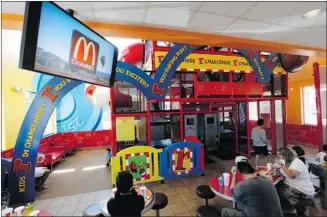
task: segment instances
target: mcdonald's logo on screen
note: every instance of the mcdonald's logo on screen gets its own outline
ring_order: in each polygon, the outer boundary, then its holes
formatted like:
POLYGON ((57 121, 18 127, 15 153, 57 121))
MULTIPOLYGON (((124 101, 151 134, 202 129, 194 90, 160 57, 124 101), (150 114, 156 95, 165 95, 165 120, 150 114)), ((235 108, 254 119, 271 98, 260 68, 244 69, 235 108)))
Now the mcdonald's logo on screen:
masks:
POLYGON ((90 39, 78 31, 74 29, 72 37, 72 42, 70 54, 71 64, 75 66, 77 66, 83 69, 87 70, 91 72, 96 72, 97 62, 98 61, 99 45, 98 43, 90 39))

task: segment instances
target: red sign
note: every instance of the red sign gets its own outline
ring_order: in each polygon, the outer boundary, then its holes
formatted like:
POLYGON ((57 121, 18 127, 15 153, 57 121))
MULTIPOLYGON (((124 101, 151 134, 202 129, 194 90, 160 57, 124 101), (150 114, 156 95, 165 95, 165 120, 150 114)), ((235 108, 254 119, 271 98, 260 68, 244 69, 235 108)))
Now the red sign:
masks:
POLYGON ((88 38, 81 33, 76 30, 74 30, 72 38, 71 53, 71 64, 75 65, 81 68, 95 73, 96 69, 98 58, 99 48, 99 44, 92 40, 88 38))
POLYGON ((263 88, 262 84, 253 82, 249 83, 233 82, 198 82, 198 90, 197 94, 198 96, 219 95, 263 95, 263 88))

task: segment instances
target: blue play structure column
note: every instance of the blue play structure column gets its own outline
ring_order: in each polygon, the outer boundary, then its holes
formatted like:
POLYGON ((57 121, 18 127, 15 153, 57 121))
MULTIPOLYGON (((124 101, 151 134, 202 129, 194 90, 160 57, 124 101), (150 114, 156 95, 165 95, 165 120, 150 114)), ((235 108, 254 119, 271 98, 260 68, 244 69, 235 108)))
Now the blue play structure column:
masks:
POLYGON ((72 80, 67 78, 54 77, 41 89, 34 99, 28 110, 23 122, 19 133, 17 139, 13 155, 12 166, 12 170, 9 176, 9 189, 11 196, 11 203, 14 204, 31 202, 35 201, 35 169, 38 150, 40 142, 49 119, 54 109, 60 100, 71 90, 82 83, 81 81, 72 80))

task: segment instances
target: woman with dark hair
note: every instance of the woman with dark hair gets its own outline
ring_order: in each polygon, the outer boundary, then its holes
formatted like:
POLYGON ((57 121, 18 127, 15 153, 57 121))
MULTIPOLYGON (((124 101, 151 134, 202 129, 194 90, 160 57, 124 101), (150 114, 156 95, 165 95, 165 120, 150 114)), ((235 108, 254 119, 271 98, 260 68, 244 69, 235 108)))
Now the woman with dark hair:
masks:
POLYGON ((293 151, 295 151, 297 155, 297 156, 303 163, 307 165, 306 162, 306 160, 304 156, 305 154, 304 148, 302 146, 296 145, 298 146, 294 146, 292 147, 293 151))
POLYGON ((114 198, 110 199, 108 202, 107 206, 109 214, 114 217, 117 216, 127 216, 140 217, 141 215, 142 210, 144 209, 145 203, 143 196, 139 195, 133 187, 133 178, 132 174, 128 171, 124 171, 119 173, 116 179, 117 191, 114 198))
POLYGON ((280 173, 285 177, 285 181, 282 183, 277 185, 277 189, 279 194, 282 198, 287 200, 297 211, 298 216, 308 216, 308 205, 313 203, 312 197, 314 196, 315 190, 311 181, 307 166, 300 160, 292 150, 286 147, 278 149, 277 153, 279 158, 280 159, 275 159, 275 165, 279 165, 280 173))

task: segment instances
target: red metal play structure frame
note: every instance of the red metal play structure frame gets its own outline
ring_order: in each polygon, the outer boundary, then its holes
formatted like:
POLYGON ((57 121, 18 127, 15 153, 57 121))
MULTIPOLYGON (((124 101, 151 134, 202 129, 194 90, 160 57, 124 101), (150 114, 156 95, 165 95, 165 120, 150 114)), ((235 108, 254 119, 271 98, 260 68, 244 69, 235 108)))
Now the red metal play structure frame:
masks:
MULTIPOLYGON (((286 110, 286 101, 288 98, 288 73, 278 73, 284 80, 284 95, 278 96, 254 96, 246 92, 243 96, 232 95, 221 97, 216 97, 202 98, 197 95, 200 82, 197 77, 205 71, 210 72, 213 70, 203 69, 180 69, 176 73, 176 78, 179 84, 179 89, 170 87, 167 96, 166 100, 160 102, 170 102, 170 108, 172 103, 179 103, 179 110, 151 111, 151 105, 160 101, 147 101, 141 93, 137 90, 138 107, 140 108, 145 105, 144 111, 138 112, 116 113, 114 106, 110 106, 111 111, 112 131, 111 129, 112 149, 113 154, 117 153, 116 140, 116 117, 146 117, 147 144, 151 147, 151 116, 158 115, 179 115, 180 119, 180 141, 184 141, 184 115, 189 114, 214 114, 220 112, 228 112, 223 108, 242 101, 246 103, 246 110, 245 114, 246 126, 251 126, 251 122, 249 118, 249 102, 257 101, 258 109, 258 117, 260 117, 260 109, 259 102, 264 101, 270 101, 270 107, 271 137, 272 152, 276 154, 277 148, 276 141, 275 100, 281 100, 282 104, 283 134, 283 145, 287 147, 286 110), (193 78, 194 96, 191 98, 182 98, 182 85, 183 79, 187 73, 193 73, 193 78), (208 103, 208 110, 197 110, 191 111, 183 109, 183 105, 187 103, 208 103)), ((148 70, 149 74, 155 73, 155 52, 160 51, 167 52, 171 47, 166 47, 158 46, 156 41, 145 41, 143 52, 139 50, 135 51, 139 55, 143 55, 143 65, 149 60, 152 70, 148 70)), ((318 127, 318 132, 321 136, 323 131, 322 125, 321 112, 320 90, 319 67, 318 63, 314 63, 314 71, 316 94, 318 127)), ((206 50, 198 50, 193 53, 198 54, 222 55, 234 57, 242 56, 232 48, 224 49, 227 51, 216 51, 217 47, 210 47, 206 50)), ((238 124, 235 124, 236 150, 233 152, 244 155, 250 156, 251 152, 250 142, 250 127, 247 127, 247 154, 239 152, 238 147, 239 138, 238 137, 238 124)), ((224 82, 227 88, 233 85, 233 76, 237 73, 244 73, 243 71, 237 72, 231 70, 227 71, 216 70, 220 72, 228 73, 228 82, 224 82)), ((253 72, 247 72, 245 75, 245 80, 244 84, 254 84, 255 76, 253 72)), ((115 105, 114 89, 110 88, 110 101, 111 105, 115 105)), ((237 111, 235 114, 235 123, 239 123, 239 115, 237 111)), ((321 137, 319 144, 319 149, 322 149, 323 142, 321 137)), ((132 57, 133 61, 138 62, 141 59, 132 57)), ((258 52, 263 59, 265 56, 262 52, 258 52)), ((130 52, 134 52, 131 48, 130 52)))

